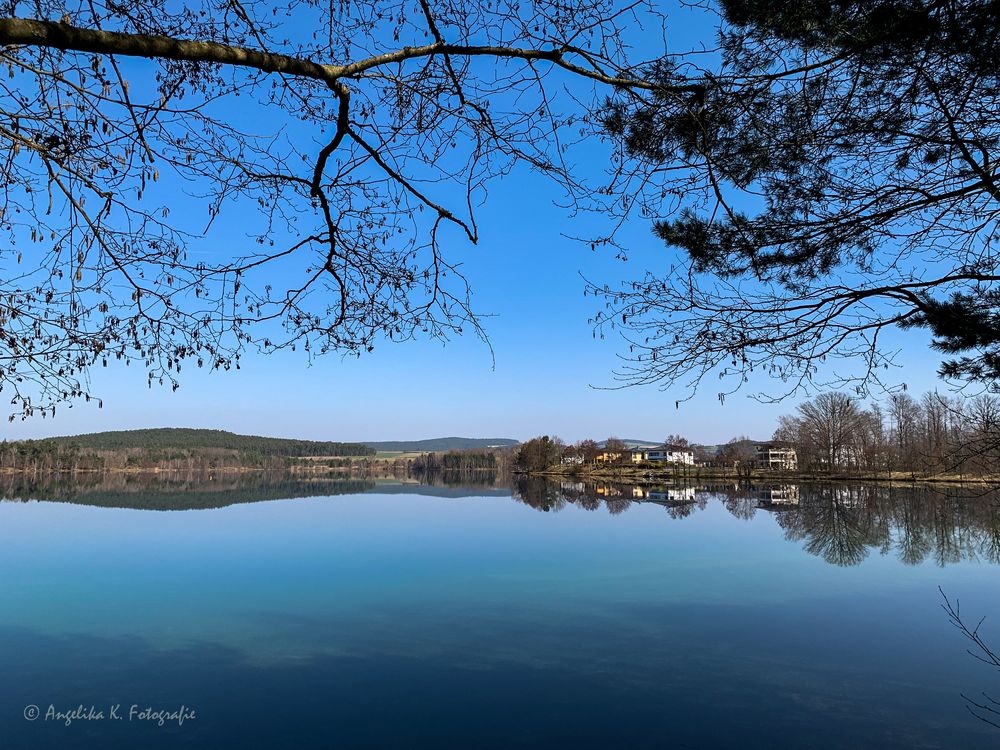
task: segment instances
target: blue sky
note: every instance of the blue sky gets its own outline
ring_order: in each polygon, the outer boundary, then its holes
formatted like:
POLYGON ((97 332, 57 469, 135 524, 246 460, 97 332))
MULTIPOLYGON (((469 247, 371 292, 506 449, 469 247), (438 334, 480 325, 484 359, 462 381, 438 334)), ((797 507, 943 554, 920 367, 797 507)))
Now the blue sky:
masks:
MULTIPOLYGON (((724 441, 738 434, 769 436, 779 414, 791 411, 794 404, 766 405, 749 398, 752 389, 719 403, 711 382, 696 397, 674 408, 682 390, 662 392, 653 387, 600 390, 615 383, 610 375, 624 346, 614 336, 596 341, 586 320, 596 311, 594 298, 584 298, 581 275, 611 280, 634 275, 639 268, 665 262, 667 251, 641 221, 627 231, 634 251, 627 265, 562 236, 573 231, 573 221, 553 203, 552 186, 534 175, 520 171, 496 186, 481 215, 482 241, 479 247, 455 246, 474 290, 477 310, 494 315, 485 321, 496 360, 494 369, 488 347, 471 336, 444 345, 425 341, 380 346, 360 359, 325 356, 309 365, 300 352, 247 357, 240 371, 210 373, 187 369, 178 392, 165 387, 147 388, 142 368, 114 366, 93 371, 92 390, 104 398, 103 410, 84 403, 58 412, 56 418, 8 425, 5 434, 12 438, 155 426, 210 427, 250 433, 318 439, 412 439, 444 435, 527 437, 542 433, 556 434, 568 440, 609 435, 658 440, 673 432, 704 442, 724 441)), ((919 331, 894 336, 903 350, 897 379, 917 391, 935 387, 936 356, 926 350, 927 335, 919 331)))
MULTIPOLYGON (((674 407, 683 390, 662 392, 654 387, 609 390, 617 355, 625 349, 619 339, 595 340, 587 320, 598 308, 594 298, 584 298, 582 276, 611 283, 641 276, 643 270, 668 267, 669 251, 651 233, 648 223, 635 219, 622 234, 630 249, 627 265, 564 236, 587 234, 580 221, 553 204, 560 192, 544 179, 520 168, 491 187, 488 200, 479 213, 481 244, 475 248, 453 234, 449 257, 460 258, 474 292, 475 310, 491 316, 484 321, 495 355, 495 368, 488 347, 471 336, 445 345, 426 341, 381 345, 361 359, 326 356, 309 364, 301 352, 246 357, 240 372, 212 373, 186 369, 180 389, 148 388, 142 367, 114 365, 92 372, 91 391, 105 400, 103 410, 82 402, 59 410, 55 419, 36 419, 4 426, 3 437, 16 438, 157 426, 207 427, 270 435, 339 440, 410 439, 447 435, 526 438, 547 432, 570 440, 611 435, 656 440, 674 432, 700 442, 722 442, 736 435, 769 436, 779 414, 790 412, 795 404, 764 405, 749 397, 768 385, 761 382, 721 404, 711 381, 692 399, 674 407)), ((938 358, 927 350, 927 334, 920 331, 894 334, 886 345, 903 349, 895 379, 918 392, 939 386, 934 373, 938 358)), ((576 147, 567 158, 589 166, 607 163, 608 149, 597 142, 576 147)), ((243 241, 237 230, 246 217, 239 210, 226 216, 224 242, 243 241)), ((673 39, 692 33, 690 23, 678 20, 673 39)))

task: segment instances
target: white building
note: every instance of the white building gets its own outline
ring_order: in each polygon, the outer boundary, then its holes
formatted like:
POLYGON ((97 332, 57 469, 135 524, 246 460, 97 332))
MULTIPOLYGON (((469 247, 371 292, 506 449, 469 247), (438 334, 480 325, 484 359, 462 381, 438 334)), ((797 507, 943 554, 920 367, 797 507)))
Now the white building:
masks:
POLYGON ((689 448, 671 445, 662 445, 645 451, 646 455, 646 460, 652 461, 694 466, 694 456, 693 451, 689 448))
POLYGON ((758 468, 787 471, 797 471, 797 450, 788 443, 776 442, 755 444, 754 449, 753 466, 758 468))

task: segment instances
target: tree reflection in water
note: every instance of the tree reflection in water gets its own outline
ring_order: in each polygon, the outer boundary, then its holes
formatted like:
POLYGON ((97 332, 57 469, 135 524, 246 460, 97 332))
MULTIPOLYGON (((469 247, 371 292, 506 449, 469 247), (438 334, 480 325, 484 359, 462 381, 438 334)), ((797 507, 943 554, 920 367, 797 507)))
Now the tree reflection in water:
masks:
MULTIPOLYGON (((642 506, 659 505, 664 524, 694 516, 717 502, 736 519, 749 521, 770 515, 787 539, 830 564, 855 567, 875 553, 893 556, 908 566, 930 561, 939 566, 966 561, 1000 564, 1000 492, 955 488, 945 489, 922 486, 783 484, 642 485, 567 481, 557 482, 538 477, 504 476, 495 471, 439 472, 413 477, 337 471, 324 476, 257 473, 60 475, 39 478, 9 475, 0 476, 0 495, 13 501, 31 499, 149 510, 193 510, 253 502, 315 496, 354 495, 348 502, 364 503, 364 493, 397 493, 433 495, 460 501, 466 497, 492 496, 496 502, 509 502, 508 497, 542 512, 558 513, 570 506, 618 515, 642 506)), ((1000 658, 980 632, 977 620, 963 621, 958 605, 944 599, 949 618, 971 643, 970 654, 999 668, 1000 658)), ((963 695, 971 715, 990 724, 1000 725, 1000 702, 986 693, 963 695)))
POLYGON ((853 485, 754 485, 732 484, 659 486, 576 482, 555 482, 536 477, 515 477, 513 484, 513 498, 541 511, 558 511, 570 504, 591 512, 602 507, 616 515, 642 503, 663 505, 670 518, 680 519, 693 515, 713 501, 719 501, 736 519, 751 520, 760 512, 772 512, 789 541, 800 542, 806 551, 834 565, 855 566, 874 553, 892 555, 905 564, 916 565, 931 559, 938 567, 967 560, 1000 564, 1000 492, 923 486, 853 485))
POLYGON ((332 472, 327 476, 304 477, 285 474, 157 475, 134 474, 59 476, 38 479, 8 475, 0 477, 0 493, 5 499, 39 499, 103 506, 163 510, 199 509, 265 500, 394 491, 457 498, 482 495, 507 496, 543 512, 558 512, 571 505, 587 511, 603 509, 616 516, 639 506, 660 505, 668 518, 680 520, 696 514, 717 501, 735 518, 750 521, 762 513, 771 513, 789 541, 800 543, 806 551, 834 565, 856 566, 872 554, 893 555, 904 564, 915 565, 929 560, 940 566, 968 560, 1000 564, 1000 491, 920 486, 788 484, 759 484, 643 485, 549 480, 541 477, 509 476, 491 472, 440 472, 432 476, 404 477, 332 472))

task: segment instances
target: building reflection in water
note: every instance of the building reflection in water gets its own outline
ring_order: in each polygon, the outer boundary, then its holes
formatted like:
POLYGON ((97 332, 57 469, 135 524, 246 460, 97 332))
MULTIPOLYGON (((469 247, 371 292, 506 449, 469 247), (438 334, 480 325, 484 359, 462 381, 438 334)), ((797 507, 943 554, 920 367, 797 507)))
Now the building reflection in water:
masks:
POLYGON ((908 566, 928 561, 941 566, 966 560, 1000 564, 1000 492, 993 490, 952 488, 944 489, 926 486, 787 484, 737 484, 731 483, 667 486, 572 482, 552 483, 538 478, 518 478, 514 480, 513 498, 543 511, 558 511, 571 504, 589 511, 603 507, 614 515, 644 503, 662 505, 670 518, 685 518, 707 507, 710 502, 720 502, 732 516, 750 521, 760 512, 771 513, 788 541, 801 543, 804 550, 832 564, 846 566, 857 565, 873 554, 892 555, 908 566))
POLYGON ((966 560, 1000 564, 1000 491, 982 489, 850 484, 629 484, 552 481, 541 477, 503 476, 493 472, 438 474, 432 478, 359 476, 340 472, 324 476, 296 477, 285 474, 163 475, 56 476, 38 480, 8 475, 0 477, 0 494, 11 501, 31 499, 152 510, 188 510, 221 507, 232 504, 300 497, 397 492, 461 499, 467 497, 511 498, 543 512, 558 512, 571 505, 589 512, 604 509, 615 516, 640 506, 661 506, 665 521, 688 518, 719 502, 735 518, 747 520, 768 516, 781 528, 787 541, 800 544, 804 550, 836 565, 857 565, 874 554, 893 556, 909 566, 929 561, 941 566, 966 560))

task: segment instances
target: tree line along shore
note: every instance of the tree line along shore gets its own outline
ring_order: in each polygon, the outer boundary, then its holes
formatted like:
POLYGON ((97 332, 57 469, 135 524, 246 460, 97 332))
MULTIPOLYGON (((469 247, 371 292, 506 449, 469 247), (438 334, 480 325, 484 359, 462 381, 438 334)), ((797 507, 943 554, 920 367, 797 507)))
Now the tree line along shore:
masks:
MULTIPOLYGON (((780 417, 771 438, 760 442, 741 435, 719 445, 698 445, 679 435, 668 435, 662 444, 630 444, 613 436, 599 442, 588 438, 569 445, 556 437, 540 436, 512 446, 510 441, 462 440, 473 448, 382 454, 367 444, 245 436, 222 431, 172 428, 127 431, 0 443, 0 473, 175 471, 236 471, 281 470, 305 474, 342 470, 390 469, 432 476, 444 472, 492 472, 582 476, 633 481, 682 478, 911 481, 1000 482, 1000 397, 986 392, 969 399, 930 391, 917 398, 903 391, 869 402, 835 390, 796 405, 794 412, 780 417)), ((433 443, 448 444, 460 439, 450 438, 433 443)))
POLYGON ((549 478, 556 480, 566 479, 592 481, 625 482, 638 485, 657 484, 664 482, 696 482, 704 480, 712 481, 781 483, 786 482, 862 482, 971 484, 1000 485, 1000 474, 931 474, 908 471, 837 471, 777 470, 752 468, 687 466, 587 464, 571 466, 560 465, 534 470, 515 470, 519 474, 549 478))
POLYGON ((0 473, 21 473, 40 474, 56 472, 74 473, 147 471, 266 470, 286 468, 303 458, 322 457, 332 462, 375 457, 376 451, 364 444, 289 439, 242 435, 219 430, 159 428, 155 429, 99 433, 31 440, 0 442, 0 473))
POLYGON ((514 470, 522 473, 636 480, 685 477, 700 478, 836 479, 894 481, 1000 482, 1000 398, 988 392, 969 398, 932 392, 915 397, 906 392, 893 393, 883 400, 865 401, 852 395, 832 390, 798 404, 793 413, 779 417, 777 427, 767 441, 738 436, 721 445, 697 445, 680 435, 670 435, 659 445, 629 443, 613 436, 601 441, 588 439, 568 444, 556 437, 540 436, 520 444, 513 457, 514 470))
POLYGON ((512 440, 452 438, 385 444, 395 448, 414 448, 456 445, 463 446, 498 443, 487 447, 435 451, 381 452, 370 444, 286 439, 239 435, 223 431, 176 428, 160 428, 43 439, 0 442, 0 475, 21 474, 32 476, 55 474, 139 474, 149 472, 186 473, 239 473, 280 471, 288 474, 314 476, 337 472, 398 475, 412 470, 422 474, 434 475, 440 472, 480 470, 509 472, 512 440))

